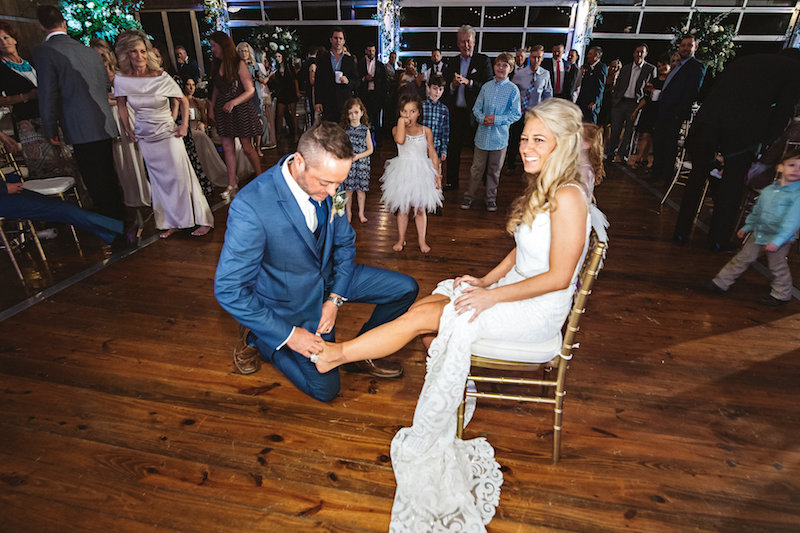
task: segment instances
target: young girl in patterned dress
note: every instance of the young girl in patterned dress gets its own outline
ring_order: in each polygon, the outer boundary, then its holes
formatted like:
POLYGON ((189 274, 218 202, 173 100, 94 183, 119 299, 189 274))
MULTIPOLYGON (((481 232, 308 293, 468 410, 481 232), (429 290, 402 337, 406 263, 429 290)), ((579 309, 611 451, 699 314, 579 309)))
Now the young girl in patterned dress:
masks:
POLYGON ((366 193, 369 189, 370 171, 370 156, 373 152, 373 145, 369 127, 369 119, 363 102, 358 98, 351 98, 344 103, 340 124, 345 130, 353 146, 354 153, 352 165, 348 176, 344 182, 344 188, 346 192, 346 209, 348 220, 352 220, 352 201, 353 191, 355 191, 358 202, 359 219, 361 223, 366 223, 365 211, 366 193))

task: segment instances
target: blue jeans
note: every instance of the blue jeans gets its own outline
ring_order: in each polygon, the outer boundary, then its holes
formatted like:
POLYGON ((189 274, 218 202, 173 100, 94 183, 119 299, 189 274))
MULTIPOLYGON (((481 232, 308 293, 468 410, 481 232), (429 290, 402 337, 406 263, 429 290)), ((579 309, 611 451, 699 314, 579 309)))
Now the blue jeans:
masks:
MULTIPOLYGON (((414 279, 404 274, 366 265, 355 264, 350 287, 348 302, 374 303, 376 306, 371 316, 361 329, 359 335, 382 324, 391 321, 405 313, 415 300, 418 293, 418 285, 414 279)), ((253 336, 254 343, 260 354, 263 361, 270 363, 281 372, 299 389, 313 398, 323 402, 329 402, 335 398, 340 389, 340 378, 338 368, 321 375, 308 358, 290 349, 286 346, 276 351, 253 336)), ((330 333, 322 336, 325 341, 334 341, 335 328, 330 333)))

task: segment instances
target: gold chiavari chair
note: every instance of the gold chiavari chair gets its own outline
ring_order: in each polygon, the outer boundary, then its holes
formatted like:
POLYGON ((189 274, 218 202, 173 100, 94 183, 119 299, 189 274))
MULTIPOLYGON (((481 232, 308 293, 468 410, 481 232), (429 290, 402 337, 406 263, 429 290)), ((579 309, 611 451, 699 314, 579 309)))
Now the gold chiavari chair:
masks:
POLYGON ((472 344, 471 367, 497 370, 503 372, 525 373, 541 371, 545 374, 555 372, 555 378, 543 379, 477 375, 471 373, 468 377, 468 382, 504 385, 521 385, 527 387, 540 387, 542 391, 539 395, 518 395, 484 392, 465 388, 464 398, 459 408, 457 418, 457 436, 462 439, 466 401, 468 397, 546 404, 552 405, 554 415, 553 462, 557 463, 560 457, 561 431, 566 372, 574 350, 578 346, 575 342, 581 318, 585 312, 587 301, 605 255, 607 243, 600 240, 593 230, 589 250, 582 266, 572 308, 563 332, 552 339, 541 343, 524 343, 504 341, 480 340, 472 344))

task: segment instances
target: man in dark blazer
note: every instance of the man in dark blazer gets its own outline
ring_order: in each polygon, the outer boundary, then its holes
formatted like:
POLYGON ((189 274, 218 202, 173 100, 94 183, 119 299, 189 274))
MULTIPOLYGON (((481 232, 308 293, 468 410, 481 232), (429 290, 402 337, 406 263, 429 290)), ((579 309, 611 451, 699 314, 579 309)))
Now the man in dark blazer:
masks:
MULTIPOLYGON (((341 385, 338 369, 320 374, 311 359, 323 349, 323 340, 333 342, 338 309, 345 301, 377 304, 370 318, 362 328, 361 333, 397 318, 409 308, 416 298, 418 287, 413 278, 400 273, 355 263, 355 233, 345 215, 335 210, 331 197, 347 176, 352 162, 352 146, 346 133, 336 123, 320 121, 301 136, 296 153, 282 158, 278 164, 256 178, 241 190, 230 205, 224 242, 215 277, 215 295, 220 305, 242 325, 239 342, 234 352, 234 363, 241 373, 249 374, 258 371, 258 357, 270 363, 302 391, 319 401, 330 402, 337 394, 341 385)), ((380 359, 380 367, 373 361, 359 362, 358 368, 377 377, 399 377, 403 368, 380 359)))
POLYGON ((40 6, 37 13, 40 24, 47 34, 45 42, 32 50, 38 78, 38 99, 44 135, 55 145, 59 145, 58 130, 60 125, 67 143, 72 145, 79 170, 97 211, 106 216, 120 220, 124 220, 124 208, 120 186, 114 167, 112 147, 112 139, 120 136, 108 102, 109 83, 106 71, 99 54, 68 36, 66 32, 66 23, 60 11, 52 6, 40 6))
POLYGON ((686 145, 693 165, 682 200, 674 235, 676 242, 683 244, 688 237, 701 199, 703 188, 716 161, 715 156, 718 152, 725 161, 721 177, 714 192, 714 206, 709 237, 711 248, 720 251, 730 248, 730 239, 735 230, 747 172, 759 148, 771 144, 778 138, 794 116, 796 105, 800 99, 800 53, 795 49, 788 49, 777 54, 755 54, 740 58, 728 64, 715 80, 692 124, 686 145))
MULTIPOLYGON (((654 134, 652 175, 655 180, 671 180, 674 171, 675 161, 678 150, 678 142, 682 123, 690 117, 693 103, 697 96, 705 74, 705 66, 693 56, 699 44, 693 35, 687 35, 681 39, 678 50, 680 61, 670 72, 666 79, 660 95, 654 134)), ((745 100, 739 104, 746 105, 745 100)))
POLYGON ((606 65, 601 62, 602 50, 599 46, 593 46, 587 51, 586 58, 586 62, 582 68, 583 74, 580 83, 580 88, 576 102, 583 114, 583 121, 596 124, 601 105, 608 70, 606 65))
POLYGON ((200 81, 200 71, 199 66, 196 60, 189 57, 186 48, 182 45, 175 46, 175 53, 177 64, 178 75, 184 84, 187 79, 193 79, 197 83, 200 81))
POLYGON ((360 80, 354 59, 349 55, 344 53, 345 38, 343 30, 336 26, 331 32, 329 40, 331 45, 330 53, 324 54, 318 54, 314 88, 315 96, 315 110, 322 113, 322 119, 339 123, 344 102, 355 95, 360 84, 360 80))
POLYGON ((381 61, 376 57, 376 47, 374 43, 369 43, 365 48, 365 56, 360 59, 357 66, 360 78, 359 95, 365 105, 372 130, 376 132, 380 130, 380 112, 383 106, 384 98, 386 94, 386 72, 385 67, 381 61))
POLYGON ((483 84, 493 78, 493 71, 491 61, 486 55, 475 52, 475 30, 469 25, 460 26, 457 36, 460 54, 449 59, 444 76, 447 86, 444 94, 446 103, 450 110, 450 137, 448 145, 447 172, 445 190, 458 189, 459 181, 459 171, 462 147, 467 144, 473 144, 476 126, 472 114, 472 108, 483 84))
POLYGON ((623 66, 612 93, 611 130, 609 140, 606 147, 606 154, 608 159, 612 161, 618 145, 620 136, 624 128, 624 133, 619 154, 622 158, 627 157, 632 137, 634 122, 631 117, 639 102, 643 98, 645 85, 651 81, 655 75, 655 66, 645 61, 649 50, 647 44, 641 43, 636 46, 633 55, 633 62, 623 66))
POLYGON ((565 48, 563 44, 558 44, 552 47, 552 58, 545 58, 542 63, 542 67, 550 72, 551 83, 554 97, 571 100, 574 92, 578 77, 579 69, 566 60, 564 56, 565 48))

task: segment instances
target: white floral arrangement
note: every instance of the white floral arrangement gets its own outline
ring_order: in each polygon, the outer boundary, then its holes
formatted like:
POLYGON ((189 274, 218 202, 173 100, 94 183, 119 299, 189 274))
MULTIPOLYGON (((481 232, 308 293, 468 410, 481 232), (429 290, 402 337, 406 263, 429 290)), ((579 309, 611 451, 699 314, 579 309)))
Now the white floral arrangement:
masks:
POLYGON ((345 192, 343 188, 339 188, 332 198, 332 209, 330 221, 332 222, 334 218, 334 215, 343 216, 346 212, 346 207, 348 200, 346 196, 345 192))
POLYGON ((683 35, 694 35, 698 40, 698 49, 696 53, 696 58, 705 64, 709 74, 713 75, 723 70, 725 63, 736 55, 734 39, 736 35, 735 27, 731 24, 726 26, 721 23, 730 12, 715 14, 708 14, 696 12, 680 27, 672 27, 669 31, 674 34, 671 44, 671 49, 675 51, 683 35))

